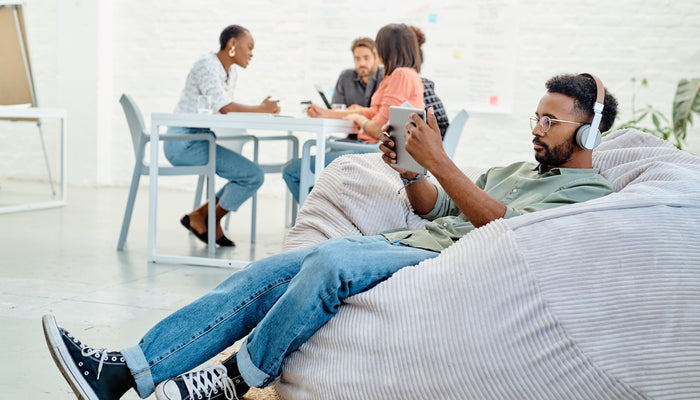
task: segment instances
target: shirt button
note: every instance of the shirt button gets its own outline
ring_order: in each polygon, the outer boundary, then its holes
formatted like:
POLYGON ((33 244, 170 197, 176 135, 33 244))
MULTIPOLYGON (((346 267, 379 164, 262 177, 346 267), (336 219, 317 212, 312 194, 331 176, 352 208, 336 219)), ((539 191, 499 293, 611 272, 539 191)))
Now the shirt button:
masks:
POLYGON ((444 222, 443 225, 444 227, 448 227, 450 225, 446 222, 444 222))
POLYGON ((515 188, 511 191, 514 193, 515 193, 519 190, 515 188))

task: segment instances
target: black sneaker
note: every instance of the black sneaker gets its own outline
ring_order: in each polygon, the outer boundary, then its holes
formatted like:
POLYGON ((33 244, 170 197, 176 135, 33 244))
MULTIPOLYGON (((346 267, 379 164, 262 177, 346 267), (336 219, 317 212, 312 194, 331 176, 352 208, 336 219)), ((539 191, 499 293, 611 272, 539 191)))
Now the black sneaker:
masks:
POLYGON ((156 388, 155 392, 157 400, 196 400, 209 399, 214 400, 218 399, 237 400, 248 391, 249 387, 239 375, 232 379, 227 373, 227 368, 221 364, 207 366, 198 371, 183 374, 168 380, 161 382, 156 388))
POLYGON ((121 353, 113 352, 108 352, 104 349, 98 349, 89 347, 58 326, 54 315, 48 314, 43 316, 42 320, 45 337, 51 354, 56 364, 76 395, 81 400, 114 400, 118 399, 135 384, 129 370, 121 353))

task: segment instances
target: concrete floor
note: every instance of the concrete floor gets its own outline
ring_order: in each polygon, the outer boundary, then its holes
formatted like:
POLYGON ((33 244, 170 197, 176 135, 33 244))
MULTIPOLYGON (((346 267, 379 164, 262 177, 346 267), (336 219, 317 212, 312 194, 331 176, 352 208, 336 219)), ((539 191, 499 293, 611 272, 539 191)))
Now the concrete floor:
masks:
MULTIPOLYGON (((125 250, 117 253, 116 247, 127 195, 127 188, 68 187, 68 206, 60 208, 0 215, 0 336, 1 340, 0 398, 49 399, 76 399, 48 353, 41 327, 41 316, 48 312, 55 313, 59 323, 88 345, 116 350, 134 345, 155 322, 208 291, 235 271, 231 269, 146 263, 146 240, 148 189, 143 185, 139 193, 125 250)), ((246 203, 231 219, 227 236, 238 244, 234 249, 217 251, 217 257, 246 260, 280 252, 286 231, 284 199, 280 196, 260 195, 258 202, 258 240, 254 246, 250 244, 250 202, 246 203)), ((206 246, 180 226, 178 219, 192 208, 193 191, 160 190, 159 198, 158 252, 182 255, 206 255, 206 246)), ((0 206, 29 199, 38 192, 46 192, 47 185, 25 185, 3 181, 0 185, 0 206), (17 195, 24 190, 31 195, 17 195)), ((130 391, 124 399, 138 399, 136 392, 130 391)))

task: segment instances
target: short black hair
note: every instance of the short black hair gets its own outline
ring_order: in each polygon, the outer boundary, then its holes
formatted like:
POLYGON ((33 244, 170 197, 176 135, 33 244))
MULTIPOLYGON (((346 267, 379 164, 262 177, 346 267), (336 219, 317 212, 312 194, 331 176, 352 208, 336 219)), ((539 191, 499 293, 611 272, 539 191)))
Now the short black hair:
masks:
MULTIPOLYGON (((597 94, 595 79, 585 74, 563 74, 552 77, 548 80, 545 85, 549 93, 559 93, 574 99, 574 111, 580 114, 584 119, 591 120, 593 117, 593 108, 597 94)), ((611 128, 616 118, 618 101, 606 88, 605 92, 603 113, 599 128, 600 132, 606 132, 611 128)))
POLYGON ((220 50, 224 50, 228 41, 232 38, 237 38, 243 33, 249 33, 248 29, 245 28, 239 25, 230 25, 221 32, 219 40, 220 44, 220 50))

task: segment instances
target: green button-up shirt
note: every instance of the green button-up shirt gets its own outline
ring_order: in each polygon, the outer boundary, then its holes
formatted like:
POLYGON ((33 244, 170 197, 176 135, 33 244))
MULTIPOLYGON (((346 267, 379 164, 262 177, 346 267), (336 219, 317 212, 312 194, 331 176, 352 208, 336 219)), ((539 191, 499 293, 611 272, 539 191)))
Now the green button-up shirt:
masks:
MULTIPOLYGON (((505 167, 494 167, 479 177, 475 184, 489 195, 505 204, 507 208, 504 218, 509 218, 532 212, 554 208, 559 206, 581 202, 601 197, 613 192, 611 184, 594 169, 553 168, 541 174, 537 165, 525 162, 518 162, 505 167)), ((421 216, 429 221, 423 230, 413 231, 397 229, 383 232, 384 236, 391 241, 399 240, 403 244, 410 246, 439 252, 448 247, 475 228, 442 188, 438 187, 438 197, 433 210, 421 216)))

